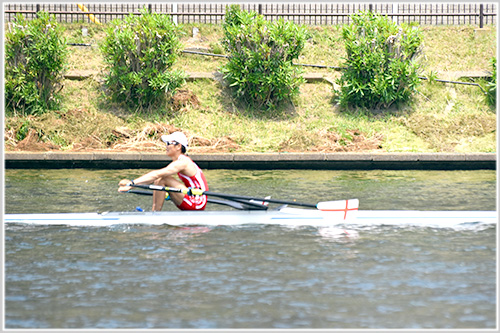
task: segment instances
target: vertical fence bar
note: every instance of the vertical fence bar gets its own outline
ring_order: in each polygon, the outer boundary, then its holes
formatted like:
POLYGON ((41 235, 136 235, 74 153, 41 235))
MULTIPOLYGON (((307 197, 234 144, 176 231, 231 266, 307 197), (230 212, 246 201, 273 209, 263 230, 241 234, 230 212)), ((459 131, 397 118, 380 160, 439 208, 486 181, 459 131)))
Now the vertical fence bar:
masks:
MULTIPOLYGON (((470 16, 468 16, 468 24, 472 24, 472 17, 470 16)), ((467 10, 467 8, 465 4, 463 6, 463 12, 466 12, 467 10)), ((469 4, 468 8, 469 12, 472 10, 472 6, 469 4)), ((464 14, 463 18, 464 22, 467 22, 467 18, 464 14)), ((476 12, 475 10, 474 12, 476 12)))
MULTIPOLYGON (((444 11, 444 4, 441 4, 441 13, 445 12, 444 11)), ((441 16, 441 24, 444 24, 444 18, 445 17, 441 16)))
MULTIPOLYGON (((317 4, 314 4, 314 12, 317 13, 317 4)), ((314 25, 317 25, 317 16, 315 16, 314 19, 314 25)), ((312 13, 312 6, 310 3, 309 13, 312 13)), ((313 18, 311 17, 310 17, 309 22, 310 26, 312 23, 313 18)), ((322 4, 321 6, 320 13, 324 13, 322 11, 322 4)), ((322 17, 320 17, 320 22, 322 22, 322 17)))
MULTIPOLYGON (((185 23, 185 18, 182 14, 180 17, 179 15, 180 23, 183 24, 185 23)), ((180 13, 182 13, 180 12, 184 13, 184 4, 183 2, 180 6, 179 14, 180 13)))
MULTIPOLYGON (((453 11, 453 9, 454 5, 452 4, 447 4, 446 12, 449 13, 453 11)), ((454 18, 449 16, 447 16, 446 19, 446 24, 449 25, 450 25, 450 19, 452 20, 451 24, 453 24, 453 22, 454 18)))
MULTIPOLYGON (((330 7, 330 11, 328 12, 333 13, 333 6, 335 5, 331 4, 330 7)), ((330 24, 333 25, 333 18, 335 17, 331 16, 330 24)), ((336 7, 337 6, 336 10, 337 10, 336 12, 338 12, 338 5, 337 3, 336 7)), ((337 16, 336 24, 338 24, 338 18, 337 16)))
MULTIPOLYGON (((107 22, 106 17, 105 15, 104 20, 102 20, 102 15, 94 15, 97 19, 99 22, 104 23, 102 22, 107 22)), ((100 12, 102 12, 102 5, 100 2, 99 5, 97 9, 100 12)), ((95 7, 97 5, 94 5, 94 9, 95 7)))
MULTIPOLYGON (((490 22, 490 17, 488 16, 486 16, 486 24, 489 24, 490 22)), ((490 11, 488 5, 486 5, 486 12, 489 13, 490 11)), ((494 8, 495 8, 494 5, 490 5, 494 8)), ((493 22, 495 22, 494 20, 493 18, 493 22)), ((497 9, 498 11, 498 8, 497 9)))
POLYGON ((484 22, 484 9, 483 4, 480 4, 479 12, 480 10, 479 16, 479 20, 480 22, 479 27, 482 28, 483 28, 484 22))
MULTIPOLYGON (((398 5, 397 3, 393 3, 392 6, 392 13, 394 14, 398 14, 398 5)), ((396 23, 397 24, 399 24, 399 16, 395 15, 392 16, 392 21, 396 23)))
POLYGON ((172 16, 174 24, 177 25, 178 25, 178 14, 177 16, 178 9, 178 5, 177 3, 173 3, 171 6, 171 12, 174 13, 176 13, 172 16))
MULTIPOLYGON (((432 3, 430 6, 430 12, 432 15, 433 8, 432 3)), ((433 16, 430 16, 431 25, 433 22, 433 18, 432 20, 433 16)))
MULTIPOLYGON (((495 18, 491 17, 491 23, 490 20, 490 16, 487 16, 486 18, 487 24, 493 24, 495 22, 495 18)), ((486 8, 488 13, 490 12, 490 9, 487 8, 489 8, 487 4, 486 8)), ((491 5, 491 12, 495 7, 495 5, 491 5)), ((497 9, 498 11, 498 8, 497 9)))

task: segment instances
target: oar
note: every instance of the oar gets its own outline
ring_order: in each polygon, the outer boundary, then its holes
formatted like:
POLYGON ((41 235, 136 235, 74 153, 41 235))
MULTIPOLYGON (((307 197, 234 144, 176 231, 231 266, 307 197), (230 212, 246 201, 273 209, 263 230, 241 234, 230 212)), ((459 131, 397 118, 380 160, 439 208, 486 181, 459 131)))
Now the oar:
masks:
MULTIPOLYGON (((232 201, 207 198, 207 202, 210 203, 228 206, 240 210, 267 210, 267 206, 261 204, 250 202, 242 200, 236 200, 232 201)), ((152 196, 154 192, 135 190, 130 190, 125 193, 131 193, 141 195, 152 196)), ((165 200, 169 200, 168 196, 165 200)))
POLYGON ((182 193, 190 195, 202 195, 213 196, 237 201, 240 200, 250 201, 251 200, 262 202, 266 202, 280 204, 291 205, 314 208, 321 210, 327 211, 332 210, 337 210, 339 201, 320 202, 316 204, 303 203, 292 201, 288 201, 266 198, 259 198, 247 196, 219 193, 208 191, 204 191, 200 189, 190 188, 186 189, 182 189, 169 187, 165 187, 158 185, 150 185, 134 184, 130 184, 130 186, 152 190, 182 193))

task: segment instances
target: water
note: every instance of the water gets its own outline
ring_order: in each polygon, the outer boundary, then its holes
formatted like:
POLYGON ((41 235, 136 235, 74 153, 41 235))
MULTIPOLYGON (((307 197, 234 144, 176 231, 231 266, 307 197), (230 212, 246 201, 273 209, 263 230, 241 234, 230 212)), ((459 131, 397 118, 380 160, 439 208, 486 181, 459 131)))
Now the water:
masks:
MULTIPOLYGON (((204 227, 176 228, 167 226, 121 225, 105 228, 85 227, 8 225, 5 229, 5 327, 10 328, 314 328, 331 329, 368 328, 424 329, 431 328, 496 328, 496 225, 474 230, 382 226, 358 228, 359 237, 328 237, 313 227, 289 228, 276 226, 204 227)), ((495 210, 496 176, 495 171, 247 171, 207 170, 211 191, 263 196, 269 194, 276 198, 310 202, 351 197, 360 198, 360 209, 491 210, 495 210)), ((134 209, 138 205, 150 210, 150 197, 116 193, 118 179, 139 176, 144 170, 95 171, 85 170, 6 170, 5 209, 7 213, 52 212, 74 212, 134 209)), ((165 203, 165 210, 174 209, 170 203, 165 203)))
MULTIPOLYGON (((479 171, 385 171, 381 170, 367 171, 330 171, 286 170, 262 171, 218 170, 205 170, 211 191, 264 197, 271 194, 274 199, 293 200, 315 203, 320 201, 353 198, 360 199, 360 210, 496 210, 496 172, 491 170, 479 171)), ((6 170, 5 181, 5 212, 10 213, 98 212, 107 211, 130 211, 139 205, 146 210, 151 210, 151 198, 130 194, 121 194, 117 192, 119 180, 123 178, 136 178, 148 170, 88 170, 82 169, 36 170, 6 170)), ((164 210, 177 210, 172 204, 165 204, 164 210)), ((223 209, 219 206, 212 206, 207 209, 223 209)))

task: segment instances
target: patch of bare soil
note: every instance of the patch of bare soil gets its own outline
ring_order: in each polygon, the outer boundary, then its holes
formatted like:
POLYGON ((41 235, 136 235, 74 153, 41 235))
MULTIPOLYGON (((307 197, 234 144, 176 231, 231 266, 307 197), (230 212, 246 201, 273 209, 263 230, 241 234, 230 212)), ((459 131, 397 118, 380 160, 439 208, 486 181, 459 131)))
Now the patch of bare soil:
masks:
POLYGON ((38 133, 33 129, 29 129, 27 134, 25 138, 17 143, 16 150, 23 151, 48 151, 59 150, 60 146, 40 141, 38 133))
MULTIPOLYGON (((115 144, 110 145, 108 149, 103 149, 103 142, 99 137, 91 135, 84 139, 74 144, 70 151, 80 151, 78 152, 105 150, 122 151, 160 151, 164 149, 164 145, 158 138, 162 135, 182 130, 165 123, 157 123, 155 124, 147 124, 141 131, 133 131, 125 127, 116 128, 112 133, 118 138, 115 144)), ((309 145, 305 148, 292 144, 289 140, 281 145, 279 152, 358 152, 378 150, 382 149, 382 135, 376 135, 370 138, 358 131, 348 131, 352 137, 348 139, 336 133, 325 133, 319 137, 319 144, 309 145)), ((241 151, 241 147, 235 140, 228 136, 213 139, 209 139, 197 136, 191 136, 187 133, 191 152, 200 153, 231 153, 241 151)), ((31 128, 26 138, 17 143, 15 150, 22 151, 48 151, 59 150, 60 146, 45 142, 41 142, 35 130, 31 128)))
POLYGON ((116 143, 110 147, 111 150, 124 151, 152 151, 164 149, 164 143, 158 139, 164 134, 170 134, 177 131, 181 131, 181 129, 168 124, 156 122, 158 123, 149 123, 139 131, 132 131, 125 127, 115 128, 112 133, 117 137, 116 143))
POLYGON ((192 107, 196 107, 200 106, 200 103, 198 97, 192 91, 185 89, 179 89, 174 95, 172 98, 172 105, 173 111, 179 111, 186 108, 190 106, 192 107))
POLYGON ((338 152, 353 152, 370 151, 375 150, 382 149, 383 136, 379 134, 371 138, 368 137, 363 133, 357 130, 350 130, 346 132, 348 132, 352 138, 352 140, 346 140, 341 136, 335 133, 330 133, 327 135, 328 141, 324 148, 329 151, 338 152))
POLYGON ((189 149, 198 153, 224 153, 237 151, 240 147, 240 145, 236 143, 233 139, 228 136, 223 137, 210 140, 205 138, 195 136, 191 138, 191 142, 190 144, 193 148, 189 149))
MULTIPOLYGON (((234 138, 227 136, 209 139, 166 123, 147 123, 140 129, 131 129, 125 126, 119 126, 105 118, 98 118, 85 109, 77 108, 64 112, 58 113, 58 117, 50 118, 47 123, 35 118, 29 119, 33 124, 24 139, 18 142, 16 140, 16 132, 20 127, 10 126, 4 130, 5 150, 28 151, 53 151, 62 150, 61 146, 50 142, 47 138, 50 133, 66 133, 64 140, 71 145, 64 147, 65 151, 85 152, 92 151, 163 151, 165 147, 160 138, 162 134, 168 134, 178 131, 184 131, 189 141, 191 153, 224 153, 245 152, 247 148, 241 146, 234 138), (82 129, 91 129, 86 132, 82 129)), ((337 133, 325 131, 317 133, 303 133, 299 131, 280 145, 278 152, 353 152, 372 151, 382 149, 382 135, 376 135, 370 137, 358 130, 351 130, 341 135, 337 133)), ((196 95, 187 90, 181 90, 175 97, 174 103, 180 110, 189 105, 196 107, 199 103, 196 95)))
POLYGON ((349 130, 345 136, 331 132, 323 132, 318 134, 312 138, 301 138, 298 143, 296 138, 292 138, 282 143, 279 152, 301 152, 305 151, 312 152, 355 152, 370 151, 382 149, 382 143, 383 139, 382 135, 376 135, 373 137, 367 137, 366 134, 358 130, 349 130), (308 147, 305 150, 304 147, 308 147))

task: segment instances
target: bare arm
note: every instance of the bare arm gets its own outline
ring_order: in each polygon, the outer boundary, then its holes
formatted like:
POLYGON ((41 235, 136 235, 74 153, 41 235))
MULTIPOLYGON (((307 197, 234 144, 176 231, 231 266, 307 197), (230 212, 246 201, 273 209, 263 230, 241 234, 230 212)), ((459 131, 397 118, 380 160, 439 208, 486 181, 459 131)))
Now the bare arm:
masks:
MULTIPOLYGON (((135 184, 151 184, 156 180, 164 177, 171 176, 180 172, 184 170, 187 166, 188 162, 184 159, 178 159, 178 160, 171 162, 167 167, 149 172, 133 180, 135 184)), ((117 190, 123 192, 130 190, 132 188, 128 185, 133 181, 126 179, 122 179, 119 183, 120 188, 117 190)))

